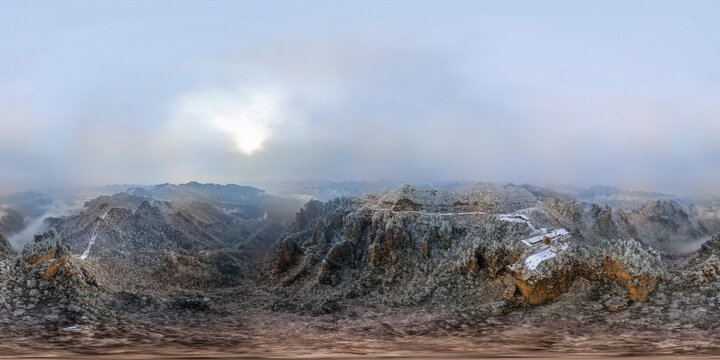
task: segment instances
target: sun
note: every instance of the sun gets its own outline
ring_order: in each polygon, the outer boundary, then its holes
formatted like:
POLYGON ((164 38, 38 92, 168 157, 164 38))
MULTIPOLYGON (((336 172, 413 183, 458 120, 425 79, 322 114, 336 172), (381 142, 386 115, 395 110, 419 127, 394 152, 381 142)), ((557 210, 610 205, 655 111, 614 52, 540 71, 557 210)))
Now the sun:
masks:
POLYGON ((244 91, 228 91, 214 90, 184 98, 178 108, 181 119, 189 119, 200 124, 209 125, 213 132, 223 137, 232 144, 233 150, 250 155, 263 148, 263 144, 272 136, 272 131, 280 116, 278 110, 279 106, 277 97, 268 92, 242 90, 244 91))
POLYGON ((228 118, 216 118, 213 122, 215 127, 226 134, 226 136, 234 142, 236 150, 249 155, 262 147, 262 145, 269 136, 269 130, 263 122, 256 118, 248 117, 244 114, 237 114, 236 117, 228 118))
POLYGON ((277 115, 275 99, 271 96, 260 94, 253 94, 255 95, 239 98, 222 107, 225 110, 217 112, 213 121, 214 126, 219 130, 223 132, 234 142, 236 150, 249 155, 262 148, 263 143, 267 140, 271 132, 270 125, 277 115))

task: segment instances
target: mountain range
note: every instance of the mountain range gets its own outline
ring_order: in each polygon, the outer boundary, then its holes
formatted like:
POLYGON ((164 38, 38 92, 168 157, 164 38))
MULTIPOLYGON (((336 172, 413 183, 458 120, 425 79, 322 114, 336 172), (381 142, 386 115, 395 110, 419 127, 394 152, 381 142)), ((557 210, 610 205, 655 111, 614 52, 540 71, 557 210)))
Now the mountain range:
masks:
MULTIPOLYGON (((131 186, 119 192, 97 195, 62 214, 42 218, 38 233, 26 239, 22 248, 14 248, 5 236, 0 236, 0 321, 9 335, 30 338, 51 332, 84 339, 110 338, 133 343, 150 329, 165 339, 176 336, 190 342, 222 337, 221 346, 291 346, 309 338, 381 339, 387 336, 411 337, 500 331, 497 324, 513 328, 552 321, 558 333, 570 336, 580 327, 586 337, 618 332, 651 332, 648 341, 662 343, 664 325, 676 321, 692 323, 708 341, 704 346, 714 349, 716 312, 699 310, 720 308, 720 208, 695 205, 661 194, 596 187, 578 192, 527 185, 480 183, 447 183, 437 186, 404 184, 385 190, 322 200, 300 201, 298 196, 283 197, 254 187, 194 183, 131 186), (586 199, 604 199, 602 203, 588 203, 586 199), (610 201, 628 206, 612 208, 610 201)), ((48 199, 39 193, 26 193, 5 198, 12 200, 3 205, 2 231, 22 235, 24 223, 48 199), (13 205, 27 213, 12 210, 13 205)), ((369 191, 371 184, 324 184, 323 191, 336 188, 354 192, 369 191)), ((492 338, 475 338, 483 347, 493 347, 492 338)), ((608 345, 603 341, 586 345, 597 350, 608 345)), ((507 338, 519 342, 523 334, 508 333, 507 338)), ((531 338, 525 342, 539 346, 544 340, 531 338)))

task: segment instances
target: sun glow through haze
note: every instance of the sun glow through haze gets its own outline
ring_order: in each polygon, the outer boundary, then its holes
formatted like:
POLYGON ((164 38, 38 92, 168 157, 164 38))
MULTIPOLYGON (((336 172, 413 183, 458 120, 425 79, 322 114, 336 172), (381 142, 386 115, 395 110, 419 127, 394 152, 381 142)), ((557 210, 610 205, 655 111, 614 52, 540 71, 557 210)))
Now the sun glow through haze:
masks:
POLYGON ((247 154, 250 154, 254 151, 259 149, 267 136, 267 130, 261 124, 241 118, 218 118, 214 120, 214 125, 219 129, 227 133, 234 141, 238 150, 247 154))
POLYGON ((268 93, 262 92, 215 90, 188 96, 182 98, 178 107, 178 115, 181 119, 197 124, 209 124, 219 135, 232 142, 234 150, 249 155, 262 148, 264 142, 269 139, 272 134, 272 126, 278 117, 277 106, 277 97, 268 93))
POLYGON ((395 179, 410 182, 420 179, 487 181, 544 184, 603 185, 678 193, 715 192, 720 179, 720 35, 717 19, 720 1, 700 0, 680 3, 668 0, 616 2, 552 0, 532 2, 494 1, 322 1, 154 0, 99 1, 79 0, 56 2, 0 1, 0 165, 0 186, 6 193, 65 184, 153 183, 199 181, 230 183, 307 179, 348 180, 395 179))

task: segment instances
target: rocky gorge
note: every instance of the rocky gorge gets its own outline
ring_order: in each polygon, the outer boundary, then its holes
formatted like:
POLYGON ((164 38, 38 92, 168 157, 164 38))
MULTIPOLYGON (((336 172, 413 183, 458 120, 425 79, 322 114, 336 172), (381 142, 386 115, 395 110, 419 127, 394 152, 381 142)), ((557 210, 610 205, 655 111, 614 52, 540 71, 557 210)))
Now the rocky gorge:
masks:
POLYGON ((10 352, 28 348, 103 351, 131 346, 211 347, 220 352, 246 351, 247 357, 269 351, 296 353, 373 351, 368 342, 401 347, 444 339, 426 352, 451 354, 459 346, 484 354, 501 348, 510 353, 539 348, 560 354, 592 349, 621 354, 638 351, 662 354, 696 352, 707 354, 717 352, 715 327, 720 315, 720 253, 719 218, 711 216, 713 209, 658 198, 636 209, 613 209, 603 204, 589 204, 571 197, 555 197, 534 187, 477 183, 454 190, 405 185, 386 192, 301 204, 243 187, 191 183, 138 189, 94 199, 71 215, 45 219, 46 230, 29 240, 23 249, 13 249, 5 237, 0 237, 0 322, 6 330, 1 347, 10 352), (328 343, 314 344, 312 338, 332 339, 328 343), (332 346, 334 341, 347 341, 347 347, 332 346), (609 332, 621 337, 599 338, 609 332))

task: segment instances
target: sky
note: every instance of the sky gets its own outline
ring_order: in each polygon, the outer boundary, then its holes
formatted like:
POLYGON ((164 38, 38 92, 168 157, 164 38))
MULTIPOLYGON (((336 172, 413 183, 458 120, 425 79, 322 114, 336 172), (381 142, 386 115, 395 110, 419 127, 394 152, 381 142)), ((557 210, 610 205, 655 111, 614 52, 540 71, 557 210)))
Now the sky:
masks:
POLYGON ((69 1, 2 0, 0 10, 0 189, 19 190, 40 186, 174 183, 192 180, 221 183, 313 179, 344 180, 421 179, 588 185, 596 184, 679 193, 720 192, 720 27, 717 23, 720 1, 272 1, 69 1))

